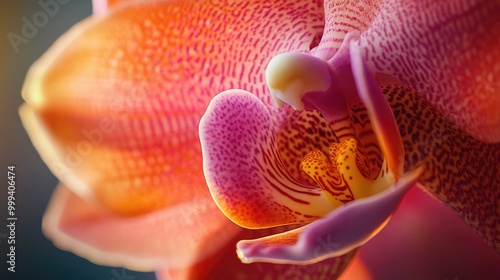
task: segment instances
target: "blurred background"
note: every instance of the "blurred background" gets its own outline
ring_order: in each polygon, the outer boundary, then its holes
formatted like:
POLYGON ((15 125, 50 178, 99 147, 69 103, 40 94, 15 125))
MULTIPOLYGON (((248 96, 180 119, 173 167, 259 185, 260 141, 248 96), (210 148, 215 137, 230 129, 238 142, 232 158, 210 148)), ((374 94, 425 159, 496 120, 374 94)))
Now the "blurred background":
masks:
POLYGON ((7 166, 13 163, 16 167, 16 214, 18 218, 16 225, 16 273, 7 272, 6 255, 8 251, 7 236, 8 230, 5 225, 7 210, 7 178, 3 178, 0 193, 0 279, 5 280, 24 279, 50 279, 54 280, 65 279, 143 280, 154 279, 154 273, 141 273, 96 265, 71 253, 59 250, 41 234, 41 220, 51 194, 58 182, 41 160, 28 138, 21 124, 18 114, 18 109, 22 102, 21 89, 25 75, 30 65, 47 50, 58 37, 76 23, 91 14, 91 1, 73 0, 62 1, 58 11, 45 22, 43 16, 38 19, 40 26, 34 36, 18 44, 12 44, 8 34, 22 35, 23 17, 32 22, 34 14, 43 10, 36 0, 19 0, 17 1, 1 1, 0 8, 0 83, 1 87, 0 100, 1 111, 0 130, 1 174, 7 175, 7 166))

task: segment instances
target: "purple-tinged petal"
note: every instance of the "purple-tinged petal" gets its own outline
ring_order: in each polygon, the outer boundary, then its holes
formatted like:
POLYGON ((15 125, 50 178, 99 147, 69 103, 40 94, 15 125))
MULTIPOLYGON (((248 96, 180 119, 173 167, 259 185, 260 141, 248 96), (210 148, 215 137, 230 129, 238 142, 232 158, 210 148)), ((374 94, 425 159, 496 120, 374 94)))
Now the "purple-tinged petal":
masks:
POLYGON ((302 264, 313 263, 327 258, 341 256, 362 245, 372 238, 375 234, 383 228, 405 194, 417 181, 423 172, 425 167, 422 166, 403 175, 395 185, 387 190, 371 197, 355 200, 340 207, 332 212, 327 216, 306 226, 279 234, 253 240, 242 240, 237 245, 238 253, 243 262, 257 262, 290 263, 302 264))
POLYGON ((108 9, 110 5, 110 1, 108 0, 92 0, 92 10, 94 15, 101 15, 105 13, 108 9))
POLYGON ((236 223, 246 228, 259 228, 290 224, 311 222, 325 215, 334 207, 320 188, 313 186, 304 185, 296 181, 286 169, 279 155, 275 136, 276 132, 269 112, 263 103, 251 93, 239 90, 232 90, 221 93, 212 100, 200 123, 200 133, 203 155, 203 166, 207 183, 214 199, 223 212, 236 223))
POLYGON ((361 51, 354 43, 351 43, 350 54, 352 68, 353 74, 357 89, 358 94, 366 107, 372 125, 389 168, 394 175, 396 180, 403 174, 404 156, 404 149, 403 145, 397 124, 390 106, 382 92, 378 83, 373 75, 367 67, 363 59, 361 51))
POLYGON ((141 1, 145 3, 149 1, 149 2, 153 2, 156 0, 92 0, 92 3, 93 15, 102 15, 109 11, 109 9, 119 4, 126 3, 130 3, 134 1, 137 2, 141 1))
POLYGON ((185 267, 175 267, 162 269, 156 273, 158 280, 187 279, 204 279, 208 280, 231 279, 259 280, 264 279, 278 279, 282 280, 299 279, 335 279, 340 276, 356 252, 356 249, 345 255, 335 258, 331 258, 309 265, 277 264, 260 262, 249 264, 242 263, 235 252, 235 243, 241 239, 258 238, 291 229, 289 225, 284 227, 272 228, 260 230, 248 230, 242 229, 239 235, 229 242, 227 242, 224 248, 210 257, 198 263, 185 267))

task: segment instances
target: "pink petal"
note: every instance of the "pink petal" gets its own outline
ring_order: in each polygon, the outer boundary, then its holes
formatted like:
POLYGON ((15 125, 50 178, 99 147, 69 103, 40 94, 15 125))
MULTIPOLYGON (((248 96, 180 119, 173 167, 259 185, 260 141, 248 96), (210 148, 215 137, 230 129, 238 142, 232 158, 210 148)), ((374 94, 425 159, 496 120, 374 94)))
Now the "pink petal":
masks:
POLYGON ((313 51, 314 55, 326 60, 330 59, 334 56, 344 43, 348 33, 355 34, 361 34, 369 26, 380 10, 382 6, 382 1, 344 1, 325 1, 324 5, 325 15, 325 28, 319 45, 317 49, 313 51))
POLYGON ((93 14, 96 15, 101 15, 105 13, 112 5, 116 4, 116 2, 123 2, 125 1, 121 1, 103 0, 92 0, 92 4, 93 14))
POLYGON ((412 88, 391 77, 384 75, 376 75, 377 79, 387 99, 390 104, 400 131, 405 152, 405 171, 418 165, 425 164, 426 170, 419 181, 427 190, 453 210, 494 248, 500 252, 500 243, 498 239, 500 228, 497 226, 500 222, 498 198, 500 194, 500 144, 489 144, 478 140, 455 125, 433 106, 422 97, 412 88))
POLYGON ((246 228, 261 228, 289 224, 309 222, 317 219, 329 212, 333 206, 320 188, 301 184, 287 171, 279 155, 275 135, 276 133, 269 112, 265 106, 258 98, 247 92, 239 90, 234 90, 221 93, 212 100, 200 124, 200 137, 202 144, 204 172, 208 185, 216 203, 227 216, 236 223, 246 228))
POLYGON ((424 169, 422 167, 405 174, 392 188, 368 198, 354 200, 333 211, 327 216, 306 226, 280 234, 269 236, 254 240, 248 240, 240 241, 237 245, 239 254, 244 262, 265 262, 306 264, 316 262, 324 259, 343 255, 365 243, 383 228, 405 194, 417 181, 424 169))
POLYGON ((444 205, 431 197, 419 188, 413 188, 406 195, 396 213, 392 216, 391 221, 379 234, 361 248, 352 264, 343 275, 341 279, 358 279, 352 275, 362 264, 369 273, 369 279, 500 279, 500 255, 489 247, 458 217, 444 205))
POLYGON ((113 212, 124 214, 144 213, 186 199, 204 188, 197 131, 198 123, 210 99, 221 90, 235 87, 251 90, 271 104, 263 83, 264 68, 271 56, 289 50, 308 50, 315 34, 321 32, 322 12, 320 3, 289 1, 265 1, 218 3, 207 1, 176 2, 172 1, 150 2, 133 1, 116 7, 101 17, 92 17, 77 25, 59 40, 29 71, 23 90, 23 95, 29 109, 22 109, 22 117, 32 140, 55 175, 70 188, 81 195, 93 196, 113 212))
POLYGON ((194 197, 191 201, 146 214, 130 217, 117 216, 107 212, 98 205, 86 202, 77 196, 61 184, 55 191, 43 220, 43 231, 56 245, 62 249, 71 251, 95 263, 112 266, 123 266, 133 270, 150 271, 165 265, 174 266, 184 265, 198 261, 216 252, 237 234, 240 230, 237 226, 230 222, 220 211, 209 196, 202 195, 194 197))
POLYGON ((500 5, 498 1, 469 1, 465 0, 455 1, 406 1, 392 0, 384 3, 378 15, 368 29, 362 33, 359 44, 364 50, 364 58, 374 71, 388 73, 415 88, 417 92, 464 130, 478 139, 487 142, 500 142, 500 115, 497 110, 500 105, 499 82, 496 77, 500 77, 500 22, 497 17, 500 12, 500 5))
POLYGON ((265 263, 261 263, 243 264, 238 258, 234 251, 234 246, 237 241, 243 238, 255 238, 275 233, 284 230, 282 227, 277 229, 255 230, 244 230, 215 255, 201 262, 191 266, 180 268, 168 268, 157 271, 157 277, 159 280, 168 279, 245 279, 249 280, 274 279, 336 279, 343 271, 355 253, 354 251, 337 258, 330 258, 314 264, 308 265, 275 264, 265 263))
POLYGON ((363 59, 361 50, 351 42, 350 55, 354 78, 356 85, 358 94, 366 107, 367 112, 381 148, 386 159, 390 170, 394 173, 396 180, 403 174, 404 155, 404 149, 403 145, 397 124, 390 106, 382 92, 378 83, 373 75, 368 69, 363 59))

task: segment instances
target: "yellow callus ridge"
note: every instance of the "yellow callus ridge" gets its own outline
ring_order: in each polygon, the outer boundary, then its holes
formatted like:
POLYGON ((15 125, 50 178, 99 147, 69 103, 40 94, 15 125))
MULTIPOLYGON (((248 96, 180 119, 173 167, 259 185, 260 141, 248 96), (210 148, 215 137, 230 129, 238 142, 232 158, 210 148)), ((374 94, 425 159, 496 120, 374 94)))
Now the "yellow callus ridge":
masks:
POLYGON ((322 152, 318 150, 312 151, 307 154, 301 164, 301 169, 313 179, 314 179, 327 195, 334 206, 339 206, 352 200, 374 195, 386 189, 394 184, 395 180, 393 175, 388 169, 385 159, 379 173, 373 180, 369 179, 368 169, 362 160, 363 158, 357 150, 356 138, 349 137, 344 139, 339 143, 332 143, 330 147, 328 157, 322 152))

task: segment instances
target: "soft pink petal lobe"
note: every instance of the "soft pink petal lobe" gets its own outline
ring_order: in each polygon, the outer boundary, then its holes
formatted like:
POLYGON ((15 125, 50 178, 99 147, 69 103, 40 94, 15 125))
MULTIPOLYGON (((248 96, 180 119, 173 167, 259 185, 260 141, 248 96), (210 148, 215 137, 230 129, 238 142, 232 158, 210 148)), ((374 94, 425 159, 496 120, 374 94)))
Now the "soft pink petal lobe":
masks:
POLYGON ((209 187, 214 199, 224 213, 236 223, 245 227, 255 228, 276 226, 286 224, 310 222, 319 218, 329 212, 332 206, 323 192, 320 188, 301 184, 286 169, 279 154, 275 136, 276 132, 269 112, 265 106, 258 98, 247 92, 232 90, 220 94, 212 100, 200 124, 200 136, 202 143, 205 176, 209 187))
POLYGON ((69 250, 96 263, 112 266, 123 266, 133 270, 150 271, 165 265, 174 266, 184 265, 198 261, 216 252, 237 234, 240 229, 229 221, 220 211, 209 196, 200 195, 193 197, 191 201, 146 214, 130 217, 117 216, 106 211, 98 205, 86 202, 77 196, 61 184, 55 191, 43 220, 43 232, 61 249, 69 250))

